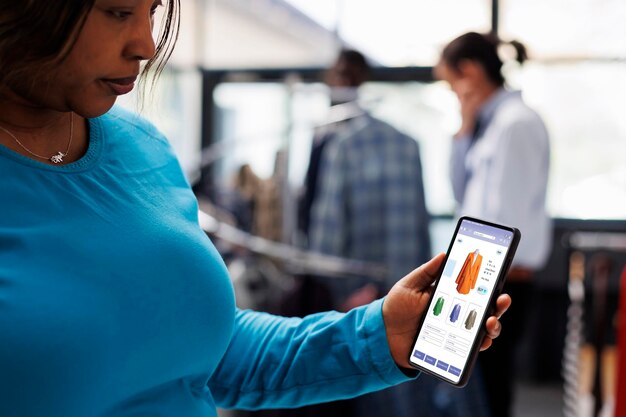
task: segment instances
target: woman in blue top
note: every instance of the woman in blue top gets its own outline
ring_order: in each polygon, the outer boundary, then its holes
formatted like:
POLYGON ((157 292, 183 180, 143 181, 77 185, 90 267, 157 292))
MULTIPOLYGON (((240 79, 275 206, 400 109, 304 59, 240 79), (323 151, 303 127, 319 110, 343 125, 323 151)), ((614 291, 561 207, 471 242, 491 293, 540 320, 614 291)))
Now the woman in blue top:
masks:
MULTIPOLYGON (((167 416, 172 417, 216 416, 215 406, 244 408, 291 407, 353 396, 391 386, 414 377, 407 360, 414 332, 430 293, 429 286, 442 260, 441 255, 402 279, 384 299, 343 314, 332 312, 296 319, 236 310, 231 286, 220 256, 198 225, 196 201, 165 138, 148 122, 113 106, 117 96, 131 91, 142 63, 159 68, 168 54, 177 24, 178 0, 168 0, 165 28, 155 46, 152 36, 154 10, 162 4, 159 0, 0 0, 0 192, 3 196, 0 208, 0 416, 7 417, 167 416)), ((510 304, 509 296, 500 297, 495 317, 488 319, 484 349, 500 331, 499 317, 510 304)))

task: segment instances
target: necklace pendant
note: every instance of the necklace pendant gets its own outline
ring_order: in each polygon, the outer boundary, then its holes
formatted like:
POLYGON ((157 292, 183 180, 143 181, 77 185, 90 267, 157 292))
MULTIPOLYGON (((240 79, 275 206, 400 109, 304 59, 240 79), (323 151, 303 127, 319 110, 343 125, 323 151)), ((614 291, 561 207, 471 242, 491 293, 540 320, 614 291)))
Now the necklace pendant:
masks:
POLYGON ((61 152, 58 152, 58 154, 54 155, 51 158, 50 156, 50 161, 56 164, 63 162, 63 157, 65 157, 67 155, 61 152))

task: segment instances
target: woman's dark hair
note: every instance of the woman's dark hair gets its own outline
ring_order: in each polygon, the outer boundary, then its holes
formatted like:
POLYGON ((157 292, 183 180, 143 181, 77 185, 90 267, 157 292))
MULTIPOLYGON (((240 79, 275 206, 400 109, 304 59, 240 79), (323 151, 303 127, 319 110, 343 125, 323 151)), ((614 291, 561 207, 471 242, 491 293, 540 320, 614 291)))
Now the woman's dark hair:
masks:
MULTIPOLYGON (((19 81, 24 82, 22 78, 27 74, 32 74, 34 69, 41 71, 51 67, 60 62, 69 54, 96 0, 0 0, 0 84, 8 84, 19 81)), ((146 63, 142 75, 144 79, 149 70, 155 68, 155 77, 159 74, 170 56, 178 35, 180 0, 168 0, 166 14, 159 38, 156 43, 156 55, 146 63)))
POLYGON ((167 0, 166 11, 165 15, 156 45, 156 49, 155 56, 146 63, 142 72, 142 77, 145 78, 153 68, 154 70, 154 76, 153 81, 155 81, 163 70, 173 51, 178 37, 180 25, 180 0, 167 0))
MULTIPOLYGON (((484 69, 488 78, 498 86, 502 86, 505 82, 501 70, 503 63, 498 54, 498 48, 503 42, 492 34, 481 34, 474 32, 469 32, 458 37, 449 43, 443 50, 441 59, 454 70, 460 70, 460 63, 465 60, 477 61, 484 69)), ((507 42, 516 50, 516 59, 521 65, 528 57, 524 45, 516 41, 507 42)))

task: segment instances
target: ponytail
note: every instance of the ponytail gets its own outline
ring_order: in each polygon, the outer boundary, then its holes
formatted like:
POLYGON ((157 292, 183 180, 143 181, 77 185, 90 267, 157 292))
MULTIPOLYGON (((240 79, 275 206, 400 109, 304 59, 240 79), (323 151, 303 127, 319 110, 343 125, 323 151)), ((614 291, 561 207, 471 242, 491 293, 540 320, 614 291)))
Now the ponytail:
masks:
POLYGON ((458 71, 460 68, 460 63, 465 60, 476 61, 483 67, 487 76, 492 82, 498 86, 504 85, 505 81, 504 77, 502 73, 503 60, 499 51, 501 45, 510 45, 515 52, 515 60, 521 64, 528 59, 527 51, 524 45, 517 41, 503 42, 494 34, 481 34, 474 32, 469 32, 458 37, 452 41, 443 49, 441 59, 453 69, 458 71))
POLYGON ((512 46, 515 50, 516 51, 516 55, 515 59, 519 64, 523 64, 524 62, 528 60, 528 54, 525 46, 521 43, 518 41, 514 40, 507 43, 512 46))

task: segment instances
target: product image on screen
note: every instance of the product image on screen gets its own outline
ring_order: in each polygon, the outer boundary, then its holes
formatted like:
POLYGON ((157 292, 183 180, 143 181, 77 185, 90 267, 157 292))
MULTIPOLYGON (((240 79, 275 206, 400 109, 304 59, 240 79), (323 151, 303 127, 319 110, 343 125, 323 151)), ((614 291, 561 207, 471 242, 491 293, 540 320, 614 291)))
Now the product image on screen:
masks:
POLYGON ((437 287, 416 340, 411 357, 411 362, 454 383, 458 383, 469 358, 473 342, 479 331, 484 316, 487 312, 492 293, 495 289, 498 276, 503 267, 514 236, 512 231, 464 219, 460 224, 437 287))

